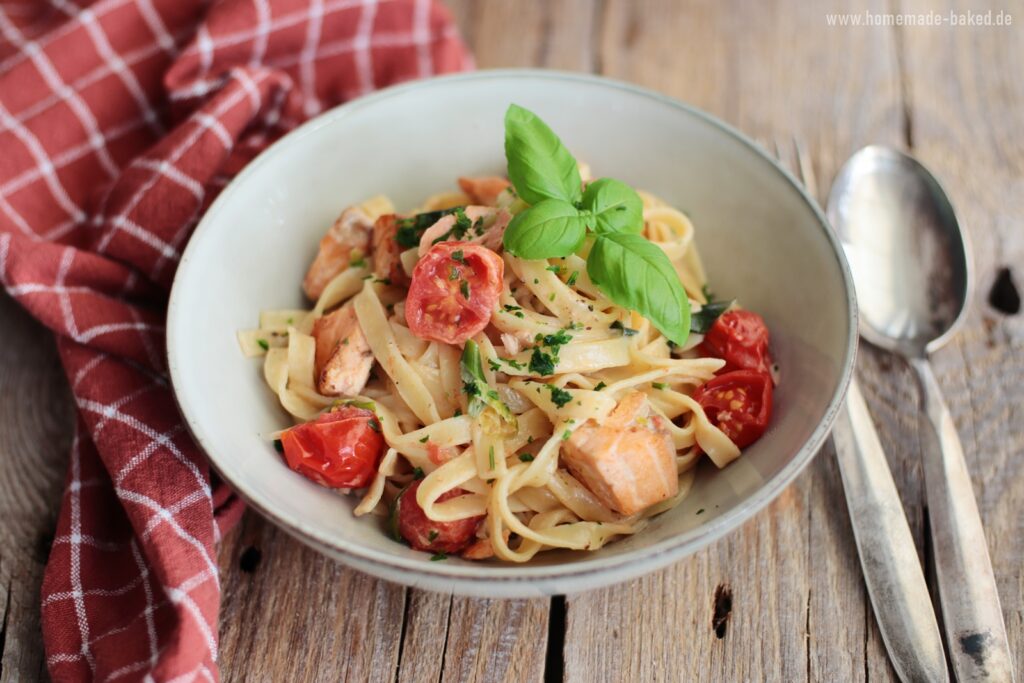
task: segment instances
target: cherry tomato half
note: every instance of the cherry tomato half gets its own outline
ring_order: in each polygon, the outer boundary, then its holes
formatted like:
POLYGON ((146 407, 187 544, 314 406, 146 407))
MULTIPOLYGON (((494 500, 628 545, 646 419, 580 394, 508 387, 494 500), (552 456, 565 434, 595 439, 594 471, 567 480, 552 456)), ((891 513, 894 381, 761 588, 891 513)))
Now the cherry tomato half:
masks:
POLYGON ((745 370, 756 370, 769 374, 772 361, 768 350, 769 340, 769 332, 762 317, 750 311, 742 310, 732 310, 723 314, 716 320, 703 341, 701 348, 703 352, 710 356, 721 358, 727 362, 722 371, 745 370))
POLYGON ((375 474, 385 446, 380 430, 380 424, 372 411, 348 406, 321 415, 314 420, 294 427, 284 432, 280 437, 285 459, 289 467, 321 485, 331 488, 359 488, 367 486, 375 474))
POLYGON ((710 421, 714 424, 740 448, 750 445, 763 435, 771 418, 773 389, 770 377, 765 373, 747 370, 736 370, 716 377, 700 387, 693 397, 701 405, 710 421))
MULTIPOLYGON (((416 492, 423 481, 415 481, 400 493, 393 504, 392 515, 393 530, 414 549, 430 552, 456 553, 470 544, 475 538, 476 529, 484 516, 477 516, 449 522, 438 522, 429 519, 416 499, 416 492)), ((438 499, 438 503, 469 493, 461 489, 454 489, 444 493, 438 499)))
POLYGON ((405 308, 405 314, 410 330, 419 338, 451 344, 461 344, 486 327, 496 306, 502 285, 504 262, 498 254, 482 246, 460 242, 447 241, 433 246, 420 260, 415 267, 405 308))

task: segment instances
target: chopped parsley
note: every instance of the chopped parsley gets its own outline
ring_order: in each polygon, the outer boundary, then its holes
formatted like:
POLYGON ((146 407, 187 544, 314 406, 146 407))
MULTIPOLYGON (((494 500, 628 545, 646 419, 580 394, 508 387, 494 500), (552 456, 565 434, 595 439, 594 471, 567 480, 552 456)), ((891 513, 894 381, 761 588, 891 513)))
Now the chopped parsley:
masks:
POLYGON ((487 358, 490 369, 494 372, 501 372, 501 367, 500 363, 496 360, 491 358, 487 358))
POLYGON ((638 331, 636 329, 625 327, 621 321, 617 320, 610 324, 610 329, 620 330, 624 336, 631 336, 636 335, 638 331))
POLYGON ((397 219, 397 232, 395 238, 400 247, 408 248, 418 247, 424 231, 444 216, 453 213, 456 209, 446 209, 444 210, 422 213, 406 218, 397 219))
POLYGON ((533 348, 528 367, 531 373, 534 373, 540 376, 546 376, 553 375, 555 370, 555 361, 552 355, 543 351, 538 346, 533 348))
POLYGON ((551 292, 549 295, 548 299, 551 303, 552 302, 554 301, 556 297, 556 293, 555 292, 551 292))
POLYGON ((376 419, 372 419, 368 421, 368 426, 374 431, 379 433, 382 431, 379 423, 376 419))
POLYGON ((575 285, 577 281, 579 275, 579 271, 573 271, 565 283, 570 287, 575 285))
POLYGON ((545 269, 556 274, 560 273, 562 269, 562 267, 557 265, 552 265, 554 266, 549 266, 545 269))
POLYGON ((427 443, 429 439, 429 435, 427 436, 422 437, 424 438, 419 439, 419 443, 427 443))
POLYGON ((422 468, 417 466, 413 470, 413 479, 418 480, 425 478, 425 474, 422 468))
POLYGON ((452 260, 462 263, 465 263, 464 255, 464 251, 461 249, 452 252, 451 256, 450 256, 452 260))
POLYGON ((652 387, 659 390, 663 390, 667 388, 667 384, 662 382, 652 382, 652 387))
POLYGON ((452 267, 449 274, 448 279, 449 281, 453 281, 458 279, 460 275, 460 271, 456 268, 452 267))
POLYGON ((525 367, 523 364, 511 358, 503 359, 505 363, 514 369, 521 370, 525 367))
POLYGON ((538 345, 533 348, 529 364, 530 372, 543 376, 553 375, 558 358, 558 353, 561 346, 570 342, 573 337, 564 330, 560 330, 553 334, 547 334, 539 333, 535 336, 534 340, 538 345), (541 350, 542 345, 548 347, 550 353, 541 350))
POLYGON ((605 388, 606 388, 607 384, 603 381, 601 381, 594 387, 593 391, 600 391, 605 388))
POLYGON ((713 301, 714 296, 710 288, 708 283, 705 283, 702 287, 701 291, 706 301, 713 301))
POLYGON ((257 344, 265 351, 269 350, 269 344, 267 340, 263 339, 257 339, 257 344))
POLYGON ((534 341, 550 347, 559 347, 569 343, 572 339, 572 335, 568 334, 565 330, 560 330, 554 334, 546 334, 539 333, 535 336, 534 341))
POLYGON ((523 462, 531 462, 535 459, 534 455, 527 453, 523 453, 518 456, 519 460, 523 462))
POLYGON ((373 282, 382 284, 386 285, 390 285, 391 283, 390 279, 388 278, 374 278, 373 282))
POLYGON ((571 436, 571 431, 567 429, 563 432, 561 439, 563 441, 567 441, 571 436))
POLYGON ((273 439, 273 445, 276 451, 283 454, 283 443, 281 439, 273 439))
POLYGON ((700 508, 696 513, 698 515, 699 515, 705 512, 705 510, 704 508, 700 508))
POLYGON ((428 541, 432 543, 433 542, 438 538, 439 534, 438 530, 431 529, 428 535, 428 541))
POLYGON ((360 257, 349 262, 349 267, 355 268, 359 268, 363 267, 367 265, 366 259, 364 257, 360 257))
POLYGON ((448 558, 447 554, 443 552, 439 552, 431 556, 430 561, 443 561, 448 558))
POLYGON ((463 414, 461 409, 460 408, 456 408, 453 414, 454 417, 458 417, 462 415, 463 414))
POLYGON ((470 299, 470 288, 468 280, 463 280, 460 284, 460 291, 465 299, 468 300, 470 299))
POLYGON ((492 444, 489 449, 489 467, 491 470, 495 470, 495 456, 494 447, 492 444))
POLYGON ((465 213, 464 207, 459 206, 453 209, 449 212, 455 214, 456 218, 453 227, 448 231, 433 241, 432 244, 436 244, 442 241, 452 239, 460 242, 466 235, 466 234, 474 225, 465 213))
POLYGON ((525 314, 522 312, 522 308, 520 306, 512 305, 504 305, 502 310, 512 313, 517 317, 521 319, 525 318, 525 314))
POLYGON ((551 393, 552 402, 558 407, 561 408, 572 400, 573 396, 570 392, 551 384, 547 385, 551 393))

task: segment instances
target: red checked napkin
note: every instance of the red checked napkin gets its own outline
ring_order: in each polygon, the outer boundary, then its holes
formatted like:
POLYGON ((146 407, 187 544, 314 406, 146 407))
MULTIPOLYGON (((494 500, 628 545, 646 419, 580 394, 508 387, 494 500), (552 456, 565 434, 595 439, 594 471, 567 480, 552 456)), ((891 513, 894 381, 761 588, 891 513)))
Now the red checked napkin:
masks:
POLYGON ((217 680, 217 622, 220 592, 214 544, 241 515, 241 504, 218 482, 181 423, 165 376, 163 310, 178 260, 199 217, 229 178, 273 139, 328 107, 392 83, 462 69, 470 64, 447 11, 432 0, 224 0, 212 3, 189 0, 53 0, 49 3, 0 1, 0 281, 8 292, 55 333, 79 413, 66 489, 42 592, 42 624, 49 671, 54 680, 217 680))

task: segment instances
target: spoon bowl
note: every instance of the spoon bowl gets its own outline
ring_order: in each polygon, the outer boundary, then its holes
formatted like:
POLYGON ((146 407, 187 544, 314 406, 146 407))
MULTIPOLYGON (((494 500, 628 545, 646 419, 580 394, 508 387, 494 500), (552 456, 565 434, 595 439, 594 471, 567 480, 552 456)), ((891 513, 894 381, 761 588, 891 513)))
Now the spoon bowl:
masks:
POLYGON ((953 209, 936 179, 917 160, 896 150, 878 145, 863 148, 848 160, 834 182, 828 204, 828 217, 840 237, 855 279, 859 305, 861 334, 876 346, 911 357, 921 357, 941 346, 954 334, 964 318, 971 290, 968 248, 953 209))

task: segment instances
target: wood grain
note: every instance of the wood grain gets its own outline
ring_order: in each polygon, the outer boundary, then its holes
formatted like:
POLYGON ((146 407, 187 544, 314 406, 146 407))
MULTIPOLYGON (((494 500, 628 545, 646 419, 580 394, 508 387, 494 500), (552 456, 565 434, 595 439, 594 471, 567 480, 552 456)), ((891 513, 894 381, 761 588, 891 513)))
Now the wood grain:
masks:
MULTIPOLYGON (((480 67, 534 66, 597 72, 657 89, 713 113, 745 131, 794 168, 793 139, 810 153, 820 200, 843 159, 864 143, 883 142, 909 149, 927 163, 944 183, 973 242, 977 288, 965 330, 934 360, 966 449, 984 521, 1018 671, 1024 671, 1024 401, 1024 318, 990 305, 990 289, 1005 268, 1019 285, 1024 283, 1024 142, 1018 134, 1024 115, 1023 0, 1002 3, 1018 24, 1009 28, 828 27, 826 12, 864 13, 988 10, 961 0, 863 0, 841 3, 647 0, 448 0, 480 67)), ((221 664, 224 680, 523 681, 725 680, 894 681, 865 593, 833 453, 829 446, 772 506, 725 539, 668 569, 621 586, 550 601, 473 600, 408 589, 341 568, 250 513, 222 545, 221 664)), ((38 634, 38 586, 59 495, 69 431, 69 403, 48 337, 7 299, 0 299, 0 328, 9 332, 0 348, 0 519, 0 615, 4 615, 0 681, 37 679, 44 668, 38 634)), ((889 356, 864 348, 858 363, 859 376, 891 462, 920 554, 928 566, 926 514, 921 478, 916 387, 907 368, 889 356)))
POLYGON ((5 294, 0 294, 0 328, 4 336, 0 349, 0 525, 0 682, 39 680, 44 674, 45 666, 40 639, 39 593, 43 569, 53 537, 73 424, 70 393, 56 357, 56 350, 50 333, 37 324, 5 294))
MULTIPOLYGON (((1014 132, 1024 121, 1024 80, 997 65, 1024 61, 1024 41, 1019 23, 1016 27, 970 27, 904 28, 901 35, 904 57, 902 64, 908 97, 914 153, 943 181, 972 245, 977 287, 967 325, 948 347, 935 354, 934 363, 961 438, 985 529, 1018 676, 1024 675, 1024 478, 1024 337, 1022 316, 1008 316, 988 304, 988 293, 1002 268, 1015 269, 1018 283, 1023 281, 1024 249, 1024 143, 1014 132)), ((988 11, 977 3, 948 1, 931 3, 942 14, 988 11)), ((1010 2, 993 10, 1008 12, 1017 21, 1024 21, 1024 2, 1010 2)), ((905 11, 920 11, 924 3, 912 0, 905 11)))

